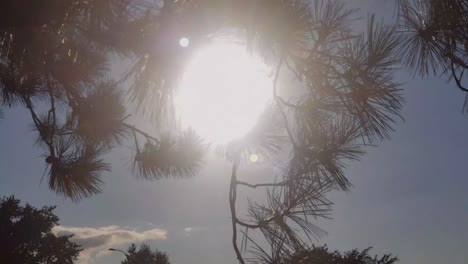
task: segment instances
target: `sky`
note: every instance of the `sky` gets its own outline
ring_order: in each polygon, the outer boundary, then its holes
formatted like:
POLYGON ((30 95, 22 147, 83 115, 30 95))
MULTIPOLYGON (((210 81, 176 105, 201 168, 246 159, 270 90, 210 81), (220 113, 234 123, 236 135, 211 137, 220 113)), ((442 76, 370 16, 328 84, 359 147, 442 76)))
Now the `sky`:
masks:
MULTIPOLYGON (((367 154, 358 162, 353 162, 345 172, 354 186, 350 192, 331 193, 329 197, 334 203, 333 219, 319 222, 319 226, 328 231, 328 236, 314 243, 318 245, 326 244, 332 249, 347 250, 372 246, 377 254, 392 253, 398 256, 403 264, 468 263, 468 227, 468 195, 465 189, 468 184, 467 170, 468 146, 468 115, 460 113, 465 97, 453 84, 446 84, 444 78, 414 79, 403 70, 397 74, 403 85, 406 102, 402 114, 405 120, 397 123, 391 139, 369 149, 367 154)), ((28 114, 22 109, 5 110, 5 118, 0 121, 0 196, 14 195, 18 198, 35 206, 57 205, 55 212, 60 218, 60 226, 53 230, 60 234, 75 232, 75 238, 86 247, 80 259, 81 263, 99 264, 116 263, 122 259, 122 254, 107 251, 108 247, 126 248, 130 242, 146 243, 169 254, 172 261, 177 264, 204 264, 236 263, 230 240, 231 232, 228 203, 229 163, 211 157, 202 171, 196 177, 186 180, 164 180, 157 182, 149 182, 136 179, 131 172, 131 155, 125 146, 115 150, 107 158, 112 164, 112 171, 104 174, 103 193, 75 204, 49 191, 46 180, 41 183, 44 167, 42 152, 35 144, 28 114)), ((257 182, 271 174, 272 168, 249 167, 240 169, 239 176, 257 182)), ((365 7, 378 12, 388 11, 392 5, 380 6, 373 1, 361 1, 365 7)), ((239 211, 246 209, 239 205, 239 211)))

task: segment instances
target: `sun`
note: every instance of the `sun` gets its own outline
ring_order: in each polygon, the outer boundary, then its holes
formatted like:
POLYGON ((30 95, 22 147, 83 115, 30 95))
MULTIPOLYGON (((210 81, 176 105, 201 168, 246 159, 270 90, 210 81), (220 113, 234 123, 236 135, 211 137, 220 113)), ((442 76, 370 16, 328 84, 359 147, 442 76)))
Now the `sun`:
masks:
POLYGON ((187 66, 175 98, 176 108, 181 125, 186 128, 190 127, 212 144, 225 144, 235 139, 242 138, 254 125, 272 97, 272 81, 268 74, 268 67, 258 58, 250 54, 244 46, 218 41, 198 50, 187 66))

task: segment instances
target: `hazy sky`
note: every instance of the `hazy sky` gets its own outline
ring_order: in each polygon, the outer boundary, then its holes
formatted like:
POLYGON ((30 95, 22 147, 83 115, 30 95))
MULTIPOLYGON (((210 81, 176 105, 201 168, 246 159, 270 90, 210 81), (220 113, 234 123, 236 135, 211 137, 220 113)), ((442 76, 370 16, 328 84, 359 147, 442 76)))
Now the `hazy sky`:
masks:
MULTIPOLYGON (((468 263, 468 195, 465 190, 468 185, 467 169, 468 149, 468 115, 461 114, 464 97, 454 86, 445 84, 443 79, 413 80, 403 72, 398 77, 404 83, 406 102, 403 114, 406 121, 398 123, 390 141, 382 142, 378 147, 370 149, 360 162, 354 162, 346 172, 354 186, 350 193, 333 193, 330 197, 334 204, 333 220, 321 221, 320 226, 330 234, 316 244, 328 244, 330 248, 342 250, 374 246, 374 253, 393 253, 399 256, 402 264, 413 264, 468 263)), ((76 204, 57 196, 48 189, 46 180, 40 185, 40 179, 44 169, 44 162, 40 148, 34 147, 29 117, 25 111, 19 109, 5 110, 5 119, 0 121, 0 166, 2 174, 0 178, 0 196, 13 194, 18 198, 36 206, 57 205, 56 214, 61 218, 59 232, 73 231, 81 242, 88 247, 89 263, 116 263, 123 258, 117 253, 108 254, 107 249, 110 245, 125 249, 129 242, 146 242, 154 247, 168 252, 175 264, 228 264, 236 262, 230 242, 231 229, 228 206, 229 163, 211 159, 204 170, 196 177, 189 180, 170 180, 151 182, 136 180, 130 171, 131 157, 125 146, 108 155, 114 170, 104 175, 105 185, 101 194, 76 204)), ((241 170, 240 175, 256 181, 268 174, 269 169, 256 167, 241 170)), ((370 9, 384 10, 372 1, 364 1, 370 9)))

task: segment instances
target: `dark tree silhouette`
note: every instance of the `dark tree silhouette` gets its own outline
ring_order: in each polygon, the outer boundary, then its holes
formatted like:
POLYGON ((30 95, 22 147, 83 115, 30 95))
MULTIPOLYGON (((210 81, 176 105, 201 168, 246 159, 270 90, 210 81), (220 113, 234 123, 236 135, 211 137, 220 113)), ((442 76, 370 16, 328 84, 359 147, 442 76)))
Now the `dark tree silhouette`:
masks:
POLYGON ((163 252, 156 250, 152 250, 148 245, 144 244, 140 245, 139 249, 135 246, 137 245, 133 244, 129 246, 126 255, 126 259, 120 263, 125 264, 170 264, 169 258, 167 254, 163 252))
POLYGON ((46 263, 51 264, 72 264, 76 260, 80 250, 78 245, 68 240, 73 235, 61 236, 57 236, 52 233, 52 228, 58 224, 59 218, 53 213, 54 207, 44 207, 40 209, 35 208, 27 204, 24 206, 20 205, 20 201, 11 196, 0 199, 0 263, 5 264, 15 264, 19 263, 30 264, 46 263))
POLYGON ((291 256, 282 259, 278 262, 272 262, 270 263, 293 264, 394 264, 398 262, 398 258, 395 257, 390 254, 386 254, 382 257, 374 256, 369 255, 371 248, 363 249, 365 250, 360 251, 356 249, 342 253, 336 251, 330 252, 327 246, 316 247, 314 245, 312 248, 303 250, 295 253, 291 256))
POLYGON ((450 74, 460 89, 465 89, 461 81, 467 59, 466 0, 420 0, 413 2, 399 0, 401 26, 376 23, 374 16, 369 16, 366 32, 357 32, 351 27, 355 10, 346 8, 341 1, 325 0, 55 0, 40 1, 20 0, 0 2, 0 100, 3 108, 24 107, 30 114, 39 145, 43 147, 50 188, 57 193, 76 201, 100 192, 102 172, 111 169, 103 160, 102 154, 129 140, 133 142, 133 166, 136 176, 151 180, 167 177, 185 177, 195 175, 203 162, 203 155, 209 149, 195 131, 180 131, 175 124, 173 98, 188 58, 201 46, 230 32, 252 53, 260 55, 274 72, 271 90, 274 102, 250 133, 243 138, 216 149, 233 164, 229 196, 233 232, 232 243, 239 262, 244 264, 248 244, 254 256, 289 255, 306 247, 310 240, 326 233, 312 223, 313 218, 328 217, 332 205, 324 196, 332 189, 348 191, 351 185, 344 173, 345 165, 364 154, 364 147, 389 138, 394 122, 399 119, 403 100, 399 83, 393 79, 402 55, 404 64, 421 75, 444 73, 450 74), (237 170, 252 153, 260 155, 265 162, 273 161, 283 166, 270 182, 254 183, 243 181, 237 170), (151 118, 160 128, 174 133, 153 135, 131 124, 124 102, 128 97, 140 112, 151 118), (266 202, 250 201, 247 216, 238 215, 236 208, 238 187, 266 191, 266 202), (112 80, 109 75, 111 63, 116 54, 133 63, 121 80, 112 80), (182 36, 190 39, 190 46, 184 49, 177 44, 182 36), (295 85, 283 80, 285 75, 296 77, 295 85), (264 240, 253 239, 255 232, 262 233, 264 240), (290 90, 301 89, 300 96, 292 96, 290 90))

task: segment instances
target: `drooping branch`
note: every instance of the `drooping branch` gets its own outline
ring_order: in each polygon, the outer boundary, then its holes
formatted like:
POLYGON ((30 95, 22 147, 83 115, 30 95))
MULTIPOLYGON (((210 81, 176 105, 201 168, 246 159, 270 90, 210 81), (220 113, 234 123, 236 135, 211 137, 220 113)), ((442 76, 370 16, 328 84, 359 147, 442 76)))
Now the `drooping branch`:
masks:
POLYGON ((230 188, 229 195, 229 199, 231 215, 232 229, 232 242, 236 255, 237 258, 241 264, 245 264, 244 260, 237 244, 237 228, 238 220, 236 212, 237 187, 237 175, 238 161, 234 161, 232 169, 230 188))
POLYGON ((468 93, 468 88, 466 88, 463 86, 461 81, 463 77, 464 71, 463 69, 459 77, 458 75, 457 77, 455 69, 454 64, 455 63, 451 62, 451 69, 452 75, 455 81, 457 86, 461 91, 466 92, 468 93))

